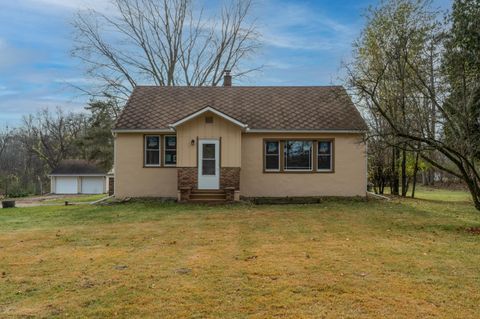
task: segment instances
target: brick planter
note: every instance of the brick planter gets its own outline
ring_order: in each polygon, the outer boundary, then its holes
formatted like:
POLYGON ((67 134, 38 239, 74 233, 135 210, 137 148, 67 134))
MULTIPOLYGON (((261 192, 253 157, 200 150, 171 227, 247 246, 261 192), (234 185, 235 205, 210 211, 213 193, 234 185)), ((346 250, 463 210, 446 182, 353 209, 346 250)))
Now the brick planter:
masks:
POLYGON ((223 190, 225 190, 226 200, 231 202, 235 200, 235 189, 232 187, 227 187, 223 190))
POLYGON ((181 188, 180 189, 180 201, 182 202, 189 201, 192 189, 191 187, 183 187, 181 188))
POLYGON ((234 190, 239 190, 240 188, 240 167, 222 167, 220 171, 220 188, 223 189, 231 188, 234 190))
POLYGON ((178 187, 179 190, 186 189, 186 188, 195 189, 198 187, 198 171, 196 167, 182 167, 177 169, 178 187))

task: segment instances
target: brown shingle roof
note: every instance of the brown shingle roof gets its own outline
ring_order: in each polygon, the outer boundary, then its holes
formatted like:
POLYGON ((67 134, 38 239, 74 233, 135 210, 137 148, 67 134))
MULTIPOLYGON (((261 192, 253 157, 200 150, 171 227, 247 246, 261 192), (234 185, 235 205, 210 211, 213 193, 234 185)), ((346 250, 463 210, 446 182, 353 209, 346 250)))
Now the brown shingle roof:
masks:
POLYGON ((57 166, 51 173, 51 175, 77 175, 102 174, 106 174, 105 170, 101 168, 94 162, 78 159, 71 159, 67 160, 62 160, 57 166))
POLYGON ((366 130, 366 125, 344 88, 339 86, 310 87, 176 87, 138 86, 133 92, 115 126, 116 130, 166 129, 171 124, 205 107, 210 106, 248 125, 249 129, 288 130, 366 130))

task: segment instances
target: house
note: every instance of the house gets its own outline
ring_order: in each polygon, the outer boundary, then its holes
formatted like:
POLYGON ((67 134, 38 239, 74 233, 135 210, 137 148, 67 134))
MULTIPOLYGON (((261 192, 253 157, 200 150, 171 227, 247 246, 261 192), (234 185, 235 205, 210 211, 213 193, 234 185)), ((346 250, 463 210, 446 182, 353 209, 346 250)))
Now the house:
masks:
POLYGON ((255 87, 231 86, 231 76, 226 74, 223 87, 176 87, 136 86, 113 130, 115 141, 114 163, 115 169, 115 197, 151 197, 174 198, 184 201, 189 200, 228 199, 273 197, 365 196, 367 183, 366 158, 366 144, 362 141, 367 126, 342 86, 287 87, 255 87))
POLYGON ((83 160, 74 159, 72 160, 62 160, 49 176, 51 183, 51 194, 100 194, 108 192, 108 180, 111 176, 103 169, 99 167, 96 163, 83 160))

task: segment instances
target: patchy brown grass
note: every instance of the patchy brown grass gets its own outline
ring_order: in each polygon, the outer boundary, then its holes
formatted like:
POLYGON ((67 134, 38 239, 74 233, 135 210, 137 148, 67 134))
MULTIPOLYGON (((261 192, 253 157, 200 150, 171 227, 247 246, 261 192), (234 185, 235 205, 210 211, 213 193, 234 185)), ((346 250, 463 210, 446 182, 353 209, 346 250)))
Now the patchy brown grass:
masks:
POLYGON ((457 229, 480 226, 480 215, 466 203, 416 201, 409 200, 398 203, 347 201, 332 201, 316 205, 252 206, 247 205, 204 207, 148 203, 136 203, 103 207, 80 206, 74 207, 46 207, 0 210, 0 317, 27 317, 214 318, 386 318, 477 317, 480 300, 480 237, 457 229))

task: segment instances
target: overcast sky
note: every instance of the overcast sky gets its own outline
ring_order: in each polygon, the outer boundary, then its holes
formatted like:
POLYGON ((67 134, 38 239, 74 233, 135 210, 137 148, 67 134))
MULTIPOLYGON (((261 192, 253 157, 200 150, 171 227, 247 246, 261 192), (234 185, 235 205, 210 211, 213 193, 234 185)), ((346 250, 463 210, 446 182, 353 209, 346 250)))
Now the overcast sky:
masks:
MULTIPOLYGON (((77 60, 71 57, 69 52, 72 47, 72 29, 70 24, 74 13, 87 7, 108 12, 109 0, 21 0, 9 1, 1 0, 0 5, 0 125, 17 126, 23 115, 35 112, 44 107, 62 107, 68 110, 79 111, 83 109, 86 98, 66 84, 82 85, 89 82, 77 60)), ((264 46, 255 59, 248 62, 254 65, 265 65, 262 72, 243 81, 240 85, 320 85, 341 84, 341 61, 350 58, 352 42, 358 35, 363 23, 362 15, 367 7, 378 2, 373 0, 326 1, 312 0, 257 0, 254 12, 259 24, 264 46)), ((441 9, 447 9, 450 5, 451 0, 435 0, 434 5, 441 9)), ((218 1, 205 0, 210 7, 216 6, 218 1)))

